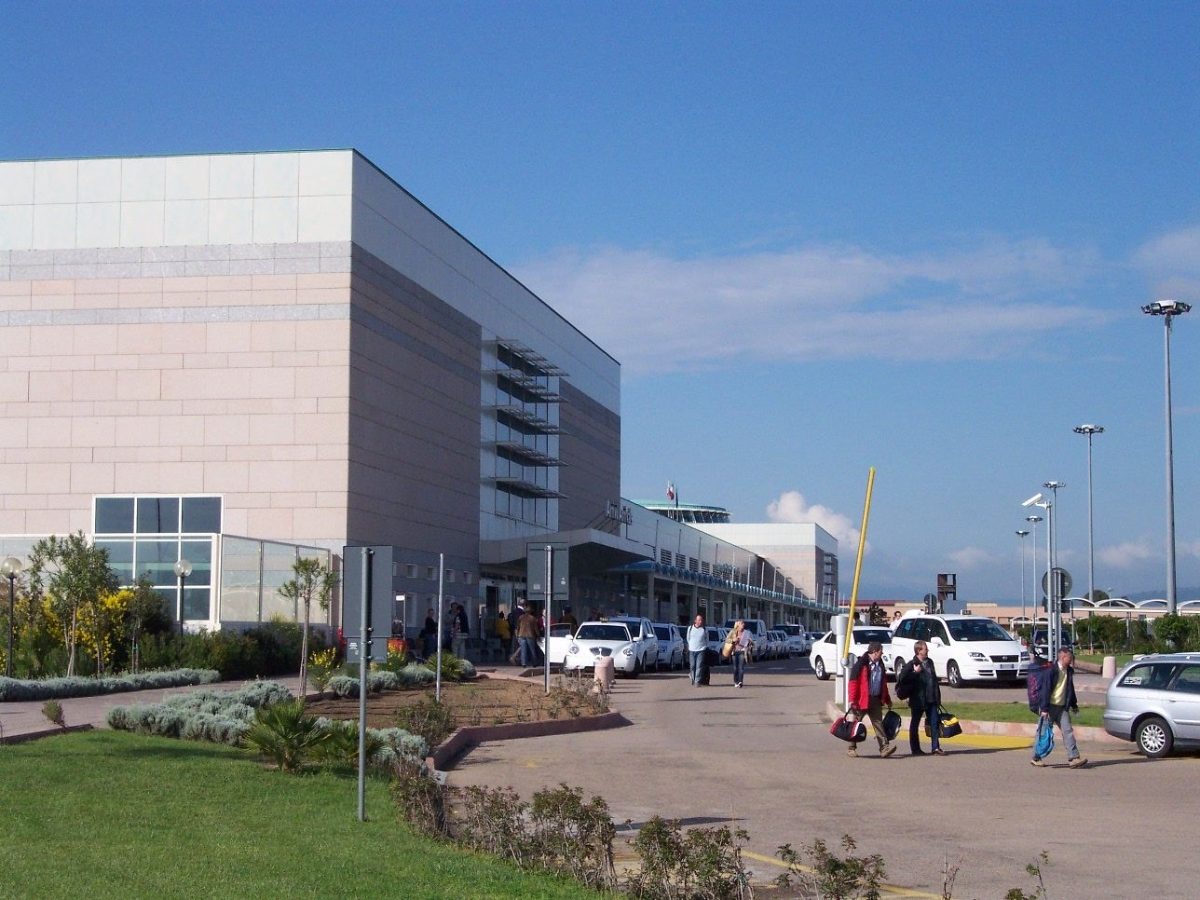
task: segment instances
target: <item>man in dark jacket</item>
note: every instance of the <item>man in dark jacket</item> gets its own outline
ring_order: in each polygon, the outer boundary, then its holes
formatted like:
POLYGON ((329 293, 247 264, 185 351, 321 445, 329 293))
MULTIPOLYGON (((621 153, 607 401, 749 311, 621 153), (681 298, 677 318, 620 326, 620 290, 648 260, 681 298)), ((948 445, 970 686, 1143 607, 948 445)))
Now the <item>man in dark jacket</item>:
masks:
POLYGON ((919 640, 914 643, 914 658, 905 664, 897 680, 897 693, 901 695, 900 685, 906 689, 911 710, 909 737, 911 755, 925 755, 920 746, 919 726, 923 715, 931 732, 931 753, 941 756, 946 754, 940 747, 938 713, 941 701, 940 688, 933 661, 928 658, 928 648, 926 642, 919 640))
MULTIPOLYGON (((886 758, 895 752, 895 744, 888 740, 883 723, 883 705, 891 709, 892 704, 887 686, 886 672, 882 663, 882 643, 871 642, 862 656, 853 665, 849 674, 849 708, 860 718, 867 717, 870 721, 878 743, 881 757, 886 758)), ((847 752, 851 756, 857 756, 856 746, 852 743, 847 752)))
MULTIPOLYGON (((1074 736, 1070 717, 1071 713, 1078 714, 1078 703, 1073 681, 1073 668, 1074 654, 1069 648, 1059 648, 1056 664, 1043 669, 1037 676, 1041 679, 1039 713, 1042 719, 1058 725, 1068 757, 1068 764, 1072 769, 1086 765, 1087 760, 1081 756, 1074 736)), ((1039 767, 1046 766, 1044 758, 1037 756, 1036 741, 1030 764, 1039 767)))

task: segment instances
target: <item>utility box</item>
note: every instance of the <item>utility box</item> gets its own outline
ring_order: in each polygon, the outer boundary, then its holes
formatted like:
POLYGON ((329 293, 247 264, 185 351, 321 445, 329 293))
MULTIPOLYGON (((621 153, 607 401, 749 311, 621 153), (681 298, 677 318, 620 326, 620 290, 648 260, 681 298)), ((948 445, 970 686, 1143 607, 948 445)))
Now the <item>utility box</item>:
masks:
POLYGON ((343 635, 347 644, 347 662, 360 662, 363 647, 369 642, 367 658, 381 661, 386 660, 387 642, 391 634, 396 593, 393 589, 395 549, 391 546, 348 546, 343 548, 343 635), (365 595, 368 603, 368 634, 365 640, 361 633, 362 603, 365 595), (364 557, 367 564, 364 583, 364 557))

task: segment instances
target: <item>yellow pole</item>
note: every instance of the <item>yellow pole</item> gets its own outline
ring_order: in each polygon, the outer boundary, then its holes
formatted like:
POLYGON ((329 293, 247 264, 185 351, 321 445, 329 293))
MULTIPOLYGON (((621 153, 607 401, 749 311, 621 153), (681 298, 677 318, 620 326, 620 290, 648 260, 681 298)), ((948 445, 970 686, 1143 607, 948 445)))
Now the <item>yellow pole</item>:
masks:
POLYGON ((855 616, 858 591, 867 533, 875 472, 875 467, 869 467, 866 495, 851 594, 849 610, 849 620, 844 644, 841 654, 843 661, 849 653, 852 637, 852 632, 855 616))

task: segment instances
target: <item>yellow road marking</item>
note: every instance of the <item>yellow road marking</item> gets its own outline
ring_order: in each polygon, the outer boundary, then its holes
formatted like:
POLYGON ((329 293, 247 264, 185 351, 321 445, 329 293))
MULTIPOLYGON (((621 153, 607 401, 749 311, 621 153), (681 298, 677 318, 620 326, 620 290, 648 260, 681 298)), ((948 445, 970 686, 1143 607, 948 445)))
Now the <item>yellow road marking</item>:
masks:
POLYGON ((978 747, 998 749, 1012 749, 1031 748, 1034 739, 1025 736, 970 734, 963 734, 952 738, 942 738, 940 743, 949 745, 953 747, 978 747))
MULTIPOLYGON (((919 898, 932 898, 932 900, 940 900, 944 895, 924 892, 889 884, 881 884, 880 888, 888 894, 895 896, 919 898)), ((744 849, 740 852, 743 857, 785 869, 790 867, 778 859, 744 849)), ((816 873, 814 868, 800 864, 795 864, 794 868, 809 874, 816 873)))

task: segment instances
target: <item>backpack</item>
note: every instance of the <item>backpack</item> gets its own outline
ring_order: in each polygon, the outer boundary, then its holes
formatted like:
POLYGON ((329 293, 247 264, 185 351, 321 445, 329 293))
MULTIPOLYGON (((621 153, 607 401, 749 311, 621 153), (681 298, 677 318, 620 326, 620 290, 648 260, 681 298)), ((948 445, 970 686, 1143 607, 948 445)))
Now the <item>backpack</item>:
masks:
POLYGON ((913 680, 912 672, 906 669, 902 672, 901 677, 897 678, 895 689, 896 697, 900 700, 907 700, 912 696, 913 680))
POLYGON ((1041 708, 1042 694, 1045 687, 1044 672, 1050 666, 1048 665, 1031 666, 1027 675, 1027 693, 1029 709, 1035 714, 1040 713, 1041 708))

